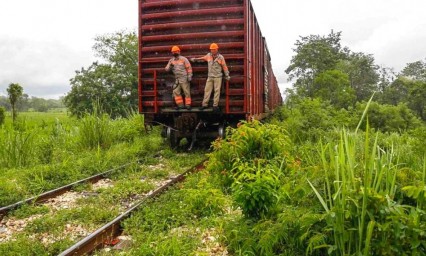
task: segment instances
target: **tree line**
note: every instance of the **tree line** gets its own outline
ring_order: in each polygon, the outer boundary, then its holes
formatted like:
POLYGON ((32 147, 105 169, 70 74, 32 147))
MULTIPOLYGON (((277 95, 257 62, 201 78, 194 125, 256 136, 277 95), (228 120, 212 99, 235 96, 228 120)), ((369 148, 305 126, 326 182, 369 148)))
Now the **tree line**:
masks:
POLYGON ((377 65, 373 55, 360 52, 353 52, 347 47, 341 46, 341 32, 336 33, 332 31, 328 36, 316 35, 303 36, 295 42, 294 55, 289 66, 285 71, 289 76, 289 80, 294 81, 293 88, 286 91, 288 104, 294 103, 303 99, 319 99, 329 103, 336 108, 349 110, 355 108, 358 102, 368 101, 374 93, 374 100, 378 105, 391 106, 404 105, 421 120, 426 121, 426 61, 420 60, 412 63, 408 63, 402 71, 398 73, 391 68, 377 65))
MULTIPOLYGON (((46 112, 51 109, 64 108, 65 106, 63 103, 63 97, 56 99, 45 99, 40 97, 30 96, 24 93, 17 103, 17 110, 21 112, 31 111, 42 112, 46 112)), ((8 97, 4 96, 0 96, 0 107, 3 107, 7 111, 11 111, 11 105, 8 97)))
POLYGON ((46 112, 50 109, 59 108, 63 108, 64 106, 62 98, 58 99, 47 99, 35 97, 34 96, 30 97, 28 94, 24 93, 24 88, 18 83, 11 83, 7 89, 8 96, 0 96, 0 125, 3 124, 6 116, 6 111, 11 111, 11 115, 14 122, 15 121, 19 111, 29 111, 46 112))

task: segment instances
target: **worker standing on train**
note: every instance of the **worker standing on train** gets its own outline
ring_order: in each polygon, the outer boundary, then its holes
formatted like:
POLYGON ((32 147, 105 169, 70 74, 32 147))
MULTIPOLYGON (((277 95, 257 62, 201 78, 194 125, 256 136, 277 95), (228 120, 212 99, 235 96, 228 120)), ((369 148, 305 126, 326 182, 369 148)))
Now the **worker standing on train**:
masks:
POLYGON ((213 89, 214 89, 214 93, 213 108, 214 111, 219 111, 219 106, 220 92, 222 83, 223 73, 224 73, 226 81, 230 81, 229 71, 224 58, 218 51, 219 47, 215 42, 210 45, 210 53, 209 53, 203 57, 197 58, 192 58, 191 61, 193 62, 206 61, 208 64, 208 77, 205 88, 203 101, 200 110, 204 110, 208 107, 208 103, 213 89))
POLYGON ((173 89, 173 96, 177 106, 175 109, 177 110, 185 108, 189 110, 191 109, 191 105, 190 84, 193 75, 192 70, 191 64, 189 63, 188 59, 180 55, 180 48, 177 46, 173 46, 171 51, 173 55, 173 59, 170 59, 165 69, 167 72, 172 71, 175 77, 175 83, 173 89), (182 90, 185 97, 185 101, 182 96, 181 92, 182 90), (186 103, 184 107, 184 102, 186 103))

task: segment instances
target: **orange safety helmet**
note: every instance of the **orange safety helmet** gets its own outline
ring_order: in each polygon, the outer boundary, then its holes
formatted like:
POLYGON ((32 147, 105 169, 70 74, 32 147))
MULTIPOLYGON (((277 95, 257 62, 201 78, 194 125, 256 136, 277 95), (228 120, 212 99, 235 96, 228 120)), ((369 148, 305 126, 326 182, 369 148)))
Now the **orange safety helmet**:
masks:
POLYGON ((180 48, 177 46, 173 46, 171 50, 172 53, 176 52, 180 52, 180 48))
POLYGON ((210 50, 215 50, 219 49, 218 45, 216 43, 212 43, 210 46, 210 50))

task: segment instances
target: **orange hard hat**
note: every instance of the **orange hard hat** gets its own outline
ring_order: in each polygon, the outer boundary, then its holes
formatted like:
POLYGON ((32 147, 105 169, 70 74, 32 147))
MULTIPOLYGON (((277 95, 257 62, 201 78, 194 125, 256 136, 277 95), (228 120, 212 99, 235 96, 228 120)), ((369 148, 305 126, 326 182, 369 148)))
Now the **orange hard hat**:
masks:
POLYGON ((180 48, 177 46, 173 46, 171 50, 172 54, 174 52, 180 52, 180 48))
POLYGON ((210 50, 215 50, 219 49, 218 45, 216 43, 212 43, 210 46, 210 50))

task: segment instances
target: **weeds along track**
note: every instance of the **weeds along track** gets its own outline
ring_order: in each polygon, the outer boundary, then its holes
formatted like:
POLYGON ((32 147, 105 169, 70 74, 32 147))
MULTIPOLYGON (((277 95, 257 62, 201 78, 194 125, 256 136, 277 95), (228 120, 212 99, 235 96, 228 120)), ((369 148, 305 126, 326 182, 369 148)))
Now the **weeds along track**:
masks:
MULTIPOLYGON (((16 248, 18 254, 23 249, 23 244, 33 247, 30 254, 38 255, 34 248, 40 248, 41 254, 56 255, 68 248, 79 240, 91 234, 95 234, 97 229, 107 223, 112 223, 111 220, 117 220, 116 216, 127 216, 144 202, 145 198, 151 198, 162 192, 168 187, 183 179, 187 169, 205 158, 204 153, 178 154, 166 151, 161 152, 141 163, 136 161, 81 181, 44 193, 42 197, 28 199, 10 206, 3 212, 9 212, 0 222, 0 255, 3 250, 11 250, 8 248, 16 248)), ((112 224, 114 233, 119 229, 119 224, 112 224)), ((103 232, 108 235, 112 232, 103 232)))
POLYGON ((63 186, 46 192, 41 194, 15 203, 10 205, 6 206, 0 208, 0 222, 4 216, 11 211, 16 209, 24 205, 29 204, 38 204, 54 198, 59 196, 71 190, 75 187, 83 184, 92 183, 96 183, 101 180, 118 171, 137 163, 141 163, 144 159, 139 159, 137 160, 106 171, 78 181, 63 186))
POLYGON ((121 223, 132 215, 132 213, 144 206, 147 200, 151 199, 159 195, 175 184, 184 180, 186 175, 192 172, 202 169, 206 160, 205 159, 181 174, 166 182, 150 192, 142 199, 135 204, 126 211, 118 216, 113 220, 95 231, 85 238, 61 253, 60 256, 77 255, 86 255, 106 245, 114 245, 126 241, 125 239, 121 241, 117 238, 122 234, 122 228, 121 223))

